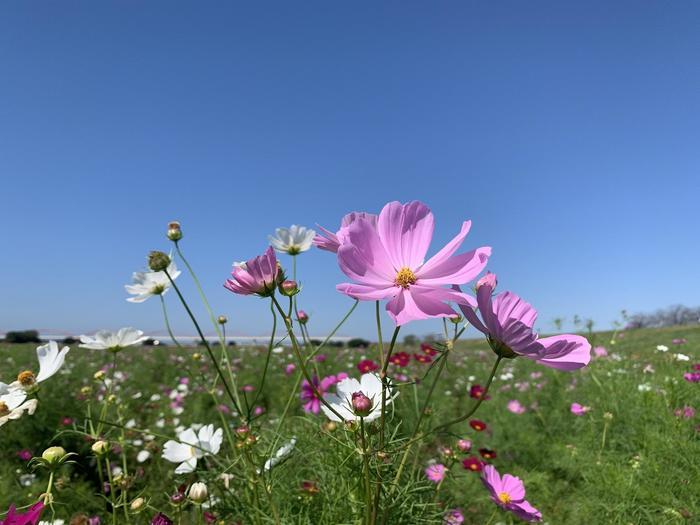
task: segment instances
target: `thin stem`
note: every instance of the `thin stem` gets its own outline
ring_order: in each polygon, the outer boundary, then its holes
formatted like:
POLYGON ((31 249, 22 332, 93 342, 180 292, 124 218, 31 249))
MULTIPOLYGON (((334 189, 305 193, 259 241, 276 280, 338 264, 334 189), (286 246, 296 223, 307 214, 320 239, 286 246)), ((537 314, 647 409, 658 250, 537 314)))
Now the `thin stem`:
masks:
POLYGON ((367 444, 366 434, 364 422, 364 418, 360 416, 360 422, 361 438, 363 462, 365 478, 365 518, 367 525, 372 524, 372 511, 373 507, 372 498, 370 473, 369 452, 369 448, 367 444))
POLYGON ((182 346, 179 342, 174 335, 169 322, 169 319, 165 303, 164 298, 161 293, 159 296, 161 302, 164 319, 167 331, 170 337, 173 342, 178 348, 182 348, 182 346))
POLYGON ((397 326, 394 331, 387 354, 384 361, 380 376, 382 383, 381 413, 380 420, 380 442, 379 446, 380 450, 384 447, 385 418, 386 402, 386 393, 388 386, 387 371, 391 356, 401 327, 397 326))
POLYGON ((173 288, 176 292, 180 300, 192 321, 199 335, 200 339, 204 345, 215 368, 217 373, 223 384, 227 393, 238 413, 242 413, 239 404, 230 387, 228 384, 208 342, 204 336, 198 323, 182 294, 167 270, 165 268, 164 273, 168 278, 173 288))
POLYGON ((384 350, 383 345, 381 325, 380 308, 380 302, 376 300, 375 307, 375 313, 377 329, 378 343, 378 349, 380 360, 380 365, 383 369, 384 363, 384 350))
MULTIPOLYGON (((264 386, 273 347, 276 333, 277 323, 277 319, 273 304, 271 301, 270 308, 273 319, 273 325, 272 332, 268 346, 268 350, 260 383, 255 396, 251 404, 253 408, 259 397, 264 386)), ((250 420, 250 409, 246 418, 250 420)))

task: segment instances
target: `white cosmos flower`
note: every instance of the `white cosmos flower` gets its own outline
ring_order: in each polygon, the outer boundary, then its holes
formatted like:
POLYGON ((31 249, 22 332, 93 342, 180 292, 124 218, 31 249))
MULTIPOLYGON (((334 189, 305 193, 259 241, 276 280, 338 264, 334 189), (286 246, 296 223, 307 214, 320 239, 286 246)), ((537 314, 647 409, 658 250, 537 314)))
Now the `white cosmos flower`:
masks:
POLYGON ((138 344, 148 339, 148 337, 144 336, 142 331, 129 327, 125 327, 116 332, 105 330, 100 330, 93 336, 81 335, 80 338, 81 343, 79 347, 83 348, 97 350, 109 350, 113 352, 117 352, 126 347, 138 344))
POLYGON ((276 228, 274 236, 268 236, 270 243, 277 251, 287 253, 290 255, 296 255, 302 252, 309 250, 312 245, 312 241, 317 232, 302 226, 293 225, 289 228, 276 228))
POLYGON ((37 399, 26 400, 27 394, 21 389, 12 388, 11 386, 4 383, 0 383, 0 426, 4 425, 7 421, 19 419, 25 413, 32 415, 36 409, 37 403, 37 399))
MULTIPOLYGON (((126 291, 134 297, 127 298, 127 301, 134 303, 141 303, 153 296, 165 294, 171 286, 170 281, 164 271, 158 272, 134 272, 132 275, 133 284, 125 286, 126 291)), ((167 272, 174 281, 181 273, 177 268, 173 260, 168 267, 167 272)))
POLYGON ((144 449, 144 450, 139 451, 137 455, 137 461, 138 463, 142 463, 146 461, 150 458, 151 454, 149 451, 144 449))
POLYGON ((638 391, 643 392, 648 392, 652 390, 652 386, 648 383, 638 384, 638 391))
POLYGON ((180 464, 175 470, 175 474, 180 474, 193 472, 196 467, 198 458, 208 455, 214 455, 218 453, 223 440, 223 430, 219 427, 215 432, 212 424, 201 427, 198 434, 193 428, 187 429, 178 435, 178 441, 171 440, 167 441, 164 445, 162 457, 171 462, 180 464))
POLYGON ((689 361, 690 359, 691 358, 687 355, 681 353, 677 353, 673 356, 679 361, 689 361))
POLYGON ((293 437, 290 441, 286 443, 278 449, 274 456, 268 459, 265 463, 263 467, 263 471, 268 471, 288 457, 292 452, 296 444, 296 437, 293 437))
MULTIPOLYGON (((372 401, 372 407, 367 415, 363 418, 365 422, 370 422, 381 416, 382 383, 378 375, 374 373, 368 373, 362 375, 359 381, 353 378, 347 378, 336 384, 336 394, 325 394, 324 399, 342 416, 342 420, 327 407, 323 404, 320 406, 328 418, 334 421, 352 421, 359 420, 360 416, 356 415, 353 409, 352 402, 352 394, 360 392, 372 401)), ((388 407, 399 392, 394 393, 390 388, 387 390, 385 403, 388 407)))
POLYGON ((665 345, 657 345, 656 350, 660 352, 666 352, 670 349, 665 345))
POLYGON ((29 370, 20 373, 17 380, 10 384, 10 388, 29 390, 33 388, 37 383, 42 382, 51 377, 59 370, 64 363, 65 357, 70 349, 67 345, 59 351, 58 345, 54 340, 48 343, 37 347, 36 351, 39 364, 39 372, 36 376, 29 370))

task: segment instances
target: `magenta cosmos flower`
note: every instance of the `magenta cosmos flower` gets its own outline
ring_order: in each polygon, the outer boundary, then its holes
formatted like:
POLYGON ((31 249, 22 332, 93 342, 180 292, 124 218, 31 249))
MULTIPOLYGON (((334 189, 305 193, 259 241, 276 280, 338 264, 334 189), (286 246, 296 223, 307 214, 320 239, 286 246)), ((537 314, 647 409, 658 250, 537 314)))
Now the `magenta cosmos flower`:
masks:
POLYGON ((224 287, 235 293, 243 295, 258 295, 264 297, 269 296, 273 294, 276 286, 280 280, 280 270, 277 262, 275 253, 273 247, 268 247, 264 254, 256 257, 244 263, 236 263, 234 266, 231 279, 226 280, 224 287))
POLYGON ((388 299, 386 310, 398 326, 416 320, 439 317, 451 317, 455 313, 446 301, 473 303, 473 299, 464 293, 443 287, 458 284, 464 284, 472 280, 484 269, 491 252, 491 247, 484 247, 462 254, 454 255, 469 231, 472 222, 465 220, 459 234, 430 259, 424 261, 433 235, 434 223, 433 215, 427 206, 417 200, 406 204, 391 202, 384 206, 375 223, 367 217, 358 217, 340 232, 337 254, 339 265, 342 271, 355 282, 336 285, 337 290, 356 299, 374 301, 388 299))
POLYGON ((11 505, 4 520, 0 520, 0 525, 36 525, 38 522, 45 505, 41 502, 38 502, 31 506, 26 513, 20 514, 16 512, 14 505, 11 505))
POLYGON ((541 521, 542 517, 541 513, 525 500, 525 490, 523 482, 517 477, 507 474, 501 477, 496 469, 491 465, 487 465, 483 467, 482 482, 489 491, 491 495, 491 499, 500 507, 513 513, 519 518, 530 522, 541 521))
POLYGON ((313 240, 313 244, 320 249, 332 252, 336 254, 344 236, 345 231, 353 222, 359 218, 365 219, 375 226, 376 226, 378 216, 364 212, 351 212, 343 217, 341 221, 341 227, 337 233, 333 233, 319 225, 318 227, 324 234, 316 234, 313 240))
POLYGON ((319 391, 322 396, 331 386, 348 377, 344 372, 339 374, 326 377, 320 381, 317 376, 313 376, 313 387, 307 380, 303 380, 301 387, 301 392, 300 397, 303 404, 303 408, 306 413, 319 414, 321 403, 320 399, 315 393, 314 388, 319 391))
POLYGON ((425 470, 425 474, 428 479, 434 483, 438 483, 442 482, 446 474, 447 468, 442 464, 436 463, 428 466, 425 470))
POLYGON ((565 334, 542 338, 532 329, 537 316, 537 311, 517 295, 507 291, 491 297, 496 285, 496 276, 489 272, 477 282, 477 302, 481 320, 470 305, 460 303, 460 308, 468 321, 477 329, 486 335, 490 346, 500 357, 511 358, 522 356, 549 367, 568 371, 577 369, 587 365, 590 360, 591 345, 585 338, 577 335, 565 334))

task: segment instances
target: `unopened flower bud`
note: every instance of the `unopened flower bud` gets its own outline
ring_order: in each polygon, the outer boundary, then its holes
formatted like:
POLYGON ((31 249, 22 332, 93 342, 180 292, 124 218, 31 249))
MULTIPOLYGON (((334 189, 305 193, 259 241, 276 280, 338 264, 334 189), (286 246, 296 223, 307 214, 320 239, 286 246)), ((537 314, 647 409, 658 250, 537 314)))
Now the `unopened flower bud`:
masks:
POLYGON ((103 440, 98 440, 91 446, 91 450, 97 455, 102 455, 108 452, 110 448, 109 443, 103 440))
POLYGON ((85 386, 80 389, 81 394, 86 396, 91 394, 92 392, 92 387, 88 386, 85 386))
POLYGON ((207 500, 208 496, 208 491, 207 487, 204 483, 200 482, 194 482, 190 487, 188 494, 189 499, 195 503, 200 504, 207 500))
POLYGON ((297 316, 298 321, 302 324, 306 324, 308 322, 309 318, 308 314, 304 311, 303 310, 299 310, 297 316))
POLYGON ((171 261, 169 256, 165 253, 161 251, 151 251, 148 257, 148 265, 151 270, 155 272, 158 272, 166 270, 170 264, 171 261))
POLYGON ((227 323, 228 321, 227 317, 223 315, 220 315, 217 320, 217 322, 221 325, 223 325, 227 323))
POLYGON ((610 421, 614 418, 613 414, 609 412, 605 412, 603 416, 605 420, 610 421))
POLYGON ((336 430, 337 428, 337 423, 333 421, 327 421, 329 422, 325 422, 322 426, 323 430, 327 431, 328 432, 332 432, 336 430))
POLYGON ((106 375, 104 371, 102 370, 98 370, 93 376, 96 381, 103 381, 106 375))
POLYGON ((192 359, 195 361, 197 361, 201 360, 202 356, 200 353, 195 353, 192 355, 192 359))
POLYGON ((449 320, 454 324, 458 324, 462 322, 463 319, 461 315, 455 313, 449 316, 449 320))
POLYGON ((178 491, 170 496, 170 500, 171 504, 175 505, 179 505, 183 503, 185 500, 185 496, 184 492, 182 492, 178 491))
POLYGON ((255 435, 253 434, 251 434, 247 436, 245 440, 246 445, 250 446, 254 445, 257 441, 257 439, 255 435))
POLYGON ((117 400, 117 396, 114 394, 110 394, 107 399, 108 403, 115 403, 117 400))
POLYGON ((173 221, 168 223, 168 227, 167 234, 168 239, 172 241, 178 241, 183 237, 180 224, 178 221, 173 221))
POLYGON ((248 435, 250 431, 249 427, 245 425, 243 425, 236 428, 235 432, 238 438, 245 439, 248 435))
POLYGON ((132 512, 138 512, 144 508, 146 504, 146 503, 145 499, 141 497, 138 497, 132 501, 130 505, 130 508, 132 512))
POLYGON ((299 291, 298 285, 296 281, 290 280, 284 280, 280 285, 280 291, 284 296, 290 297, 296 295, 299 291))
POLYGON ((358 416, 363 417, 369 415, 372 408, 372 403, 371 399, 361 392, 356 392, 352 394, 351 400, 354 413, 358 416))
POLYGON ((65 449, 59 446, 54 446, 46 449, 42 454, 42 459, 51 464, 53 464, 61 460, 66 454, 65 449))
POLYGON ((487 272, 484 276, 477 281, 476 287, 477 291, 483 285, 489 286, 492 290, 496 288, 497 284, 497 279, 495 273, 487 272))

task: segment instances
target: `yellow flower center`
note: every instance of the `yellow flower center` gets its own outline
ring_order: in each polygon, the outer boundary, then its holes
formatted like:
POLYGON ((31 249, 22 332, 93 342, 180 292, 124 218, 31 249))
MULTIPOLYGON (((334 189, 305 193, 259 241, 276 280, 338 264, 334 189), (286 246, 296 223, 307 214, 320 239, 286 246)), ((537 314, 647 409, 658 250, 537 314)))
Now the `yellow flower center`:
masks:
POLYGON ((32 386, 35 382, 35 377, 33 373, 29 370, 25 370, 20 373, 17 377, 17 381, 24 387, 28 387, 32 386))
POLYGON ((397 274, 394 281, 396 285, 406 289, 411 285, 416 284, 417 278, 414 273, 411 269, 407 267, 403 267, 397 274))
POLYGON ((498 498, 503 504, 507 504, 511 502, 511 498, 509 494, 505 492, 502 492, 498 494, 498 498))
POLYGON ((0 416, 4 416, 10 413, 9 408, 5 402, 4 401, 0 401, 0 416))

